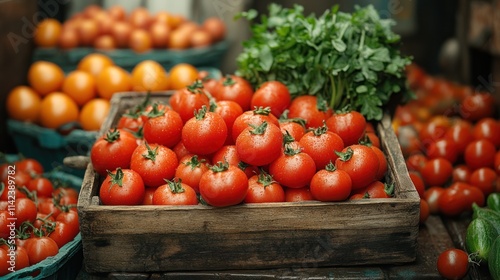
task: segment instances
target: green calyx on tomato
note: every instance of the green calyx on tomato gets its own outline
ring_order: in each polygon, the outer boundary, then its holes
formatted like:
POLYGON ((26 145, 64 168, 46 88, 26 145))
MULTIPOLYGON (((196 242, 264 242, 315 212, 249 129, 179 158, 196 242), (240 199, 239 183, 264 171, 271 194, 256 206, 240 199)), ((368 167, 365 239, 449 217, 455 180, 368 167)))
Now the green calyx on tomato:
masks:
POLYGON ((285 131, 287 132, 283 134, 283 145, 285 145, 289 143, 291 143, 295 141, 294 137, 287 131, 285 131))
POLYGON ((111 189, 112 186, 116 184, 117 185, 120 187, 124 186, 123 185, 123 180, 124 174, 121 168, 119 167, 118 167, 115 174, 114 175, 111 171, 107 170, 108 176, 110 176, 111 180, 111 183, 109 187, 111 189))
POLYGON ((293 145, 286 144, 284 148, 284 152, 283 152, 285 155, 290 156, 296 155, 302 152, 302 149, 298 148, 299 149, 295 149, 291 146, 293 145))
POLYGON ((260 169, 260 173, 259 173, 257 182, 263 186, 265 188, 270 185, 274 183, 276 183, 277 182, 273 180, 273 177, 264 170, 262 169, 260 169))
POLYGON ((187 86, 188 91, 192 93, 199 94, 199 93, 203 93, 202 89, 204 88, 203 83, 201 80, 195 80, 191 85, 187 86))
POLYGON ((244 171, 251 165, 242 161, 240 161, 237 166, 240 169, 244 171))
POLYGON ((154 103, 152 106, 152 110, 146 115, 148 118, 154 118, 162 116, 165 114, 165 110, 161 109, 159 109, 159 105, 158 103, 154 103))
POLYGON ((256 125, 249 124, 253 129, 249 131, 251 134, 256 135, 263 135, 267 129, 268 125, 269 124, 265 121, 263 121, 260 125, 256 126, 256 125))
POLYGON ((325 171, 326 170, 330 172, 332 172, 338 169, 336 167, 335 165, 331 160, 325 167, 325 171))
POLYGON ((220 161, 216 163, 217 164, 211 166, 210 168, 214 173, 223 172, 229 169, 229 164, 226 160, 225 162, 220 161))
POLYGON ((340 160, 345 162, 350 160, 353 154, 353 151, 351 147, 347 147, 346 152, 336 151, 335 152, 339 157, 340 160))
POLYGON ((120 137, 120 131, 115 127, 116 128, 112 129, 109 130, 104 138, 104 140, 108 142, 108 143, 112 143, 119 139, 120 137))
POLYGON ((261 107, 255 107, 255 109, 253 111, 254 115, 264 115, 266 116, 270 114, 271 112, 271 108, 269 107, 263 107, 259 106, 261 107))
MULTIPOLYGON (((144 137, 144 130, 142 124, 138 129, 137 131, 130 131, 135 138, 139 139, 143 139, 144 137)), ((126 129, 124 129, 128 131, 130 130, 126 129)))
POLYGON ((180 179, 176 180, 178 181, 173 181, 165 179, 165 181, 168 185, 173 194, 181 193, 185 192, 185 189, 183 188, 181 182, 183 181, 180 179))
POLYGON ((328 126, 327 128, 326 123, 327 122, 323 121, 323 125, 319 127, 311 129, 312 130, 314 135, 316 136, 320 136, 324 134, 328 131, 328 126))
POLYGON ((371 147, 373 144, 371 140, 367 134, 366 133, 360 138, 358 143, 361 145, 362 145, 366 146, 371 147))
POLYGON ((394 195, 395 187, 393 183, 385 183, 384 186, 384 190, 387 195, 391 197, 395 196, 394 195))
POLYGON ((189 161, 185 163, 187 166, 191 167, 192 170, 194 170, 199 167, 201 167, 199 166, 207 160, 203 159, 199 160, 198 155, 195 155, 191 157, 189 161))
POLYGON ((154 162, 155 162, 156 158, 156 157, 158 154, 158 147, 160 146, 156 146, 154 150, 152 149, 151 148, 146 141, 144 143, 147 149, 147 154, 145 154, 141 155, 146 159, 150 160, 154 162))
POLYGON ((235 82, 234 79, 232 79, 231 75, 228 74, 228 76, 227 74, 223 83, 223 86, 231 86, 235 84, 236 84, 236 80, 235 82))
POLYGON ((207 108, 204 104, 199 110, 195 110, 194 115, 196 119, 197 120, 201 120, 205 118, 207 112, 207 108))

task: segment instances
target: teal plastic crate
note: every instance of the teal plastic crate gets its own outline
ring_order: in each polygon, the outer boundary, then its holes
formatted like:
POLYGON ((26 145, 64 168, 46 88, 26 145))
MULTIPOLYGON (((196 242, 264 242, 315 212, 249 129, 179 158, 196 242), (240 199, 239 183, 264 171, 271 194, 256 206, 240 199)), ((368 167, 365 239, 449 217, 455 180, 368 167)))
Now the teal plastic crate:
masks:
POLYGON ((45 170, 51 170, 58 167, 60 171, 83 178, 84 174, 84 170, 80 170, 67 167, 63 163, 64 158, 69 156, 84 155, 88 155, 91 148, 97 137, 97 131, 86 131, 79 129, 73 129, 68 135, 63 135, 56 130, 42 127, 36 124, 9 119, 7 122, 7 131, 14 141, 17 151, 24 156, 36 159, 42 164, 45 170))
POLYGON ((180 63, 188 63, 196 67, 211 67, 220 69, 223 60, 228 48, 228 41, 221 41, 211 46, 203 48, 195 48, 183 50, 157 49, 142 53, 138 53, 130 49, 119 49, 107 51, 102 51, 91 48, 76 48, 68 50, 62 50, 58 48, 38 48, 34 50, 32 60, 35 61, 49 61, 55 63, 61 67, 65 73, 76 69, 77 65, 83 57, 91 53, 102 53, 110 57, 116 65, 121 67, 130 72, 140 62, 146 60, 153 60, 159 63, 167 70, 180 63))
MULTIPOLYGON (((59 251, 57 255, 48 258, 39 263, 5 275, 0 279, 7 280, 29 279, 36 280, 58 280, 56 279, 67 280, 76 279, 81 269, 83 260, 83 252, 80 232, 72 241, 64 245, 59 251)), ((50 172, 46 172, 44 176, 51 179, 55 179, 63 181, 73 188, 79 191, 82 184, 82 178, 73 175, 58 171, 54 171, 50 172)), ((15 155, 7 155, 6 159, 10 162, 13 162, 19 158, 15 155)))

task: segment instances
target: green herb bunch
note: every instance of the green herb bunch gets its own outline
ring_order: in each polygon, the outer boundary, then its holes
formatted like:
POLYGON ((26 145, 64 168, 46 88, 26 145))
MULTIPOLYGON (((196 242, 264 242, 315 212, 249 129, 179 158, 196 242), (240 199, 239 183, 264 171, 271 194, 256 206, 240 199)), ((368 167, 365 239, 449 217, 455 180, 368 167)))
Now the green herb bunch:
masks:
POLYGON ((405 72, 405 67, 411 63, 411 57, 405 57, 400 54, 400 36, 390 29, 396 23, 391 19, 381 19, 378 13, 371 5, 364 7, 357 6, 352 14, 339 11, 338 6, 333 7, 317 17, 313 14, 308 16, 304 15, 302 6, 296 5, 292 8, 285 8, 272 3, 269 7, 269 15, 260 15, 260 22, 253 22, 259 14, 254 10, 241 13, 235 18, 243 17, 252 22, 251 26, 252 37, 243 42, 243 50, 237 59, 238 68, 236 74, 246 79, 255 87, 268 80, 277 80, 287 85, 293 97, 306 94, 319 95, 328 101, 330 107, 335 110, 346 109, 359 111, 369 120, 381 120, 383 113, 384 105, 388 104, 393 94, 401 94, 401 101, 409 100, 412 95, 407 86, 405 72))

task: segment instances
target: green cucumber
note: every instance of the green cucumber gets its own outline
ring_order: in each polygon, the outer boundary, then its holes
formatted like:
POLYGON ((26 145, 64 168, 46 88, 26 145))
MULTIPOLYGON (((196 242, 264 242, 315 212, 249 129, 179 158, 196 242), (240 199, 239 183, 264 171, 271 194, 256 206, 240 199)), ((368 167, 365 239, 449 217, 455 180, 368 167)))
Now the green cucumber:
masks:
POLYGON ((500 280, 500 236, 498 236, 495 240, 490 249, 488 260, 489 261, 488 266, 491 277, 495 280, 500 280))
POLYGON ((500 193, 492 193, 488 195, 487 200, 487 207, 497 212, 498 213, 500 213, 500 193))
POLYGON ((486 263, 488 262, 489 253, 493 243, 499 235, 499 233, 490 221, 482 218, 476 218, 471 221, 467 228, 466 233, 465 242, 466 248, 472 259, 477 262, 486 263))
POLYGON ((497 212, 486 207, 479 207, 475 202, 472 206, 473 212, 472 218, 474 219, 481 218, 490 221, 498 232, 500 232, 500 212, 497 212))

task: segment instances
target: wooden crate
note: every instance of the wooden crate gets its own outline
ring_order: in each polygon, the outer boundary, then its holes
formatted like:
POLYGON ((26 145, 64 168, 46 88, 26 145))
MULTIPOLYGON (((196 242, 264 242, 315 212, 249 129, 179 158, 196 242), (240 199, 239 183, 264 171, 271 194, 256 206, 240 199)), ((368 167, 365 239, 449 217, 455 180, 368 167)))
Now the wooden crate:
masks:
MULTIPOLYGON (((395 197, 387 199, 359 200, 334 203, 315 202, 251 204, 245 204, 223 208, 217 208, 203 205, 189 206, 100 206, 98 195, 101 178, 94 172, 91 163, 87 167, 78 203, 86 272, 90 273, 121 272, 191 271, 204 270, 251 269, 290 267, 294 268, 406 263, 415 261, 419 220, 419 197, 411 181, 396 137, 392 129, 390 117, 386 116, 377 126, 383 149, 387 155, 389 170, 386 180, 395 184, 395 197)), ((104 132, 115 124, 119 117, 126 109, 143 100, 143 95, 125 93, 113 97, 110 113, 100 132, 104 132)), ((152 94, 152 99, 168 101, 169 93, 152 94)))

